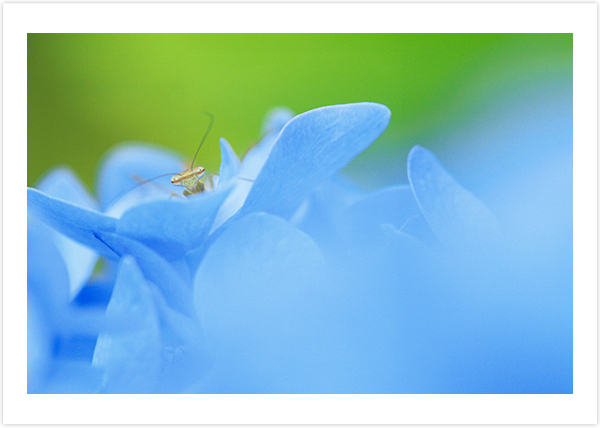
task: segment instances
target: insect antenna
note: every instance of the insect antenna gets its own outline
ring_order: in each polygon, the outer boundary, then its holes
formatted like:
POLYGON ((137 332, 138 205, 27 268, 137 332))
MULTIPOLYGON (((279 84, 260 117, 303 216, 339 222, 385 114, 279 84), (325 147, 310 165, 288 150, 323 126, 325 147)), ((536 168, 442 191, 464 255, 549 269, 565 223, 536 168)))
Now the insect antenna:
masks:
POLYGON ((133 187, 130 189, 129 190, 129 191, 133 190, 138 187, 146 184, 157 179, 162 177, 175 175, 178 173, 165 173, 167 174, 162 174, 149 179, 144 180, 139 182, 133 187))
POLYGON ((111 200, 109 204, 107 204, 107 207, 113 204, 114 202, 130 192, 141 186, 153 181, 159 178, 167 176, 171 176, 176 174, 178 173, 168 173, 166 174, 162 174, 149 179, 144 180, 129 188, 124 191, 121 192, 111 200))
POLYGON ((204 112, 210 119, 210 123, 208 127, 194 156, 191 165, 190 170, 193 170, 195 160, 200 150, 213 125, 214 121, 214 117, 211 113, 205 112, 204 112))

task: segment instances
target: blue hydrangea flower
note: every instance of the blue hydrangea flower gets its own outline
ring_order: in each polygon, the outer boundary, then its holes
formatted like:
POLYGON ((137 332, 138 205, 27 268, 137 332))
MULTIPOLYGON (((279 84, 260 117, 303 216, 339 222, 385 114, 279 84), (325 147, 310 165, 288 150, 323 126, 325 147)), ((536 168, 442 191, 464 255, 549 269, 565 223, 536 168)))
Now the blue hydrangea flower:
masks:
POLYGON ((28 392, 183 393, 405 393, 572 392, 572 334, 569 330, 569 288, 564 285, 564 275, 540 291, 538 277, 545 269, 527 265, 541 260, 528 255, 514 238, 519 231, 456 181, 431 151, 416 145, 407 156, 407 183, 366 193, 336 173, 385 131, 391 112, 381 104, 361 103, 317 108, 292 118, 288 110, 276 110, 266 121, 263 140, 240 161, 226 140, 221 139, 221 167, 212 190, 185 198, 174 196, 160 180, 127 192, 139 180, 185 168, 175 155, 141 144, 125 144, 107 155, 98 173, 98 203, 87 193, 74 174, 62 168, 51 172, 33 189, 28 189, 28 392), (99 256, 105 265, 99 272, 92 273, 99 256))

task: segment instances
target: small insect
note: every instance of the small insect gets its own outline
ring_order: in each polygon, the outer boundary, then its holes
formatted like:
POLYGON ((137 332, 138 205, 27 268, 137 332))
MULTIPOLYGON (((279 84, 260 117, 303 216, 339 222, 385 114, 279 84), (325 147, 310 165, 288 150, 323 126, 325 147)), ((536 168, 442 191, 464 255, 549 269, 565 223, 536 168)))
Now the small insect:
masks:
POLYGON ((193 167, 194 163, 200 149, 211 129, 213 125, 214 121, 213 115, 207 112, 203 112, 208 115, 210 119, 210 123, 193 158, 190 169, 174 175, 171 179, 171 183, 178 186, 183 186, 186 190, 183 191, 184 196, 200 193, 206 190, 204 183, 201 180, 205 173, 205 168, 201 166, 193 167))
MULTIPOLYGON (((142 186, 152 182, 157 179, 168 176, 172 176, 171 180, 171 184, 185 187, 183 194, 185 196, 201 193, 207 190, 205 185, 201 180, 205 173, 205 168, 201 166, 193 167, 194 163, 199 152, 214 123, 214 119, 213 115, 207 112, 203 112, 210 118, 210 123, 200 143, 192 161, 190 169, 184 171, 179 173, 172 173, 162 174, 149 179, 144 179, 136 174, 132 174, 131 178, 138 182, 136 185, 126 190, 115 197, 112 200, 108 205, 111 205, 126 194, 142 186)), ((180 195, 172 194, 172 196, 178 196, 180 195)))
MULTIPOLYGON (((171 176, 171 183, 177 186, 181 186, 185 188, 182 196, 188 196, 201 193, 214 187, 212 180, 215 177, 211 174, 211 179, 206 184, 201 180, 205 174, 205 168, 201 166, 194 167, 195 160, 214 123, 214 118, 212 114, 204 112, 210 119, 209 125, 198 147, 191 164, 190 169, 184 171, 179 173, 170 173, 164 174, 148 179, 144 179, 132 173, 132 178, 138 182, 135 186, 123 192, 113 199, 108 205, 110 206, 115 201, 119 199, 126 194, 139 187, 150 183, 159 178, 171 176)), ((237 179, 252 182, 255 180, 238 176, 237 179)), ((171 193, 171 196, 181 196, 176 194, 171 193)))
POLYGON ((171 179, 171 183, 178 186, 183 186, 186 190, 182 193, 186 196, 193 194, 201 193, 206 190, 204 183, 200 179, 204 176, 205 172, 205 168, 199 165, 198 167, 184 171, 178 174, 174 175, 171 179))

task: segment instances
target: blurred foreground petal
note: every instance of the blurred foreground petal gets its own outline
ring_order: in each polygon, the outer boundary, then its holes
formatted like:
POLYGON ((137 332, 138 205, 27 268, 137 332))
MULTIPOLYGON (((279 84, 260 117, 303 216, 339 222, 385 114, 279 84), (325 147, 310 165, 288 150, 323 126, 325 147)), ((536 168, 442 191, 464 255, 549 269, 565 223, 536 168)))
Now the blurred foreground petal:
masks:
POLYGON ((327 383, 327 378, 308 374, 313 370, 311 359, 320 357, 311 354, 317 344, 315 333, 319 328, 319 308, 327 293, 327 269, 321 252, 309 237, 278 218, 264 214, 252 214, 232 223, 209 249, 195 279, 194 297, 198 313, 205 328, 209 345, 215 356, 215 365, 200 389, 208 393, 283 392, 313 392, 320 389, 320 383, 327 383))
POLYGON ((416 200, 427 222, 438 239, 449 249, 468 249, 474 251, 495 244, 500 236, 500 229, 496 218, 486 206, 471 193, 458 184, 430 151, 419 146, 415 146, 409 153, 407 170, 410 183, 416 200))
POLYGON ((106 331, 98 337, 93 359, 93 365, 105 369, 103 392, 110 393, 152 393, 158 380, 160 365, 160 336, 158 316, 149 287, 133 258, 126 256, 121 260, 116 285, 105 316, 114 323, 122 327, 117 331, 106 331))

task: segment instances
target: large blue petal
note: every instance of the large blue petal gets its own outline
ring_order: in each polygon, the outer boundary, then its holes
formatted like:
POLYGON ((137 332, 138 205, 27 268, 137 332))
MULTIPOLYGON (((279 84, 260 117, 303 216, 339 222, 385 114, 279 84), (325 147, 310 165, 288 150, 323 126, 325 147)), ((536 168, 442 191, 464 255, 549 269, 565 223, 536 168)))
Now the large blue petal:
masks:
POLYGON ((327 269, 322 255, 315 243, 306 235, 279 218, 264 214, 252 214, 231 223, 209 249, 195 279, 194 300, 211 348, 215 354, 215 364, 208 376, 199 387, 198 391, 213 393, 276 392, 313 392, 321 390, 320 386, 329 382, 325 373, 313 366, 320 361, 319 348, 323 343, 319 340, 321 323, 320 309, 324 302, 328 302, 327 269))
MULTIPOLYGON (((195 302, 210 344, 215 353, 215 365, 195 391, 205 393, 403 393, 409 385, 404 380, 411 368, 402 365, 402 358, 410 354, 410 344, 402 341, 408 318, 403 311, 416 303, 414 295, 444 302, 432 285, 419 283, 421 270, 432 266, 431 253, 414 239, 403 233, 390 230, 381 250, 372 256, 360 253, 353 259, 332 260, 331 268, 325 264, 314 242, 305 235, 277 217, 264 214, 253 214, 232 221, 209 249, 196 277, 195 286, 195 302)), ((428 309, 421 304, 418 310, 428 309)))
POLYGON ((268 114, 262 129, 264 136, 260 142, 249 150, 244 157, 241 165, 239 168, 239 179, 231 193, 224 202, 218 212, 213 225, 212 230, 216 229, 234 214, 242 207, 254 181, 260 172, 270 153, 279 133, 286 123, 293 117, 293 113, 289 109, 283 108, 276 108, 268 114))
POLYGON ((157 392, 162 393, 178 393, 185 392, 190 386, 199 381, 209 368, 212 362, 209 354, 201 325, 196 316, 187 316, 171 308, 167 303, 163 295, 154 287, 154 296, 161 323, 161 337, 162 343, 161 370, 157 392))
MULTIPOLYGON (((54 239, 57 247, 61 253, 69 274, 71 299, 75 297, 89 278, 93 270, 98 257, 97 253, 89 248, 67 237, 56 231, 54 239)), ((39 190, 53 197, 61 199, 87 209, 98 210, 98 204, 90 195, 74 172, 70 168, 62 167, 53 170, 45 175, 36 186, 39 190)))
POLYGON ((317 185, 331 176, 372 143, 387 127, 391 114, 388 108, 382 105, 373 103, 352 104, 323 107, 298 115, 286 124, 282 130, 266 162, 256 180, 240 212, 244 214, 255 212, 265 212, 289 219, 301 203, 317 185))
POLYGON ((292 111, 286 108, 279 107, 274 109, 267 114, 262 129, 264 136, 259 143, 252 147, 244 157, 241 168, 241 176, 253 180, 257 177, 265 163, 280 132, 287 122, 289 122, 294 116, 292 111))
POLYGON ((419 146, 415 146, 409 153, 407 171, 410 184, 417 202, 427 222, 435 235, 443 245, 450 249, 458 249, 472 251, 477 251, 483 248, 490 248, 497 243, 500 235, 500 229, 496 218, 486 206, 470 192, 459 185, 456 181, 444 168, 430 151, 419 146))
POLYGON ((28 215, 27 253, 27 273, 28 279, 27 286, 28 298, 37 302, 34 306, 39 308, 43 313, 42 317, 51 335, 92 335, 97 333, 101 320, 101 310, 91 308, 87 310, 80 309, 70 303, 68 274, 63 260, 53 240, 53 231, 46 225, 28 215))
POLYGON ((54 394, 95 394, 101 392, 101 388, 104 372, 102 369, 92 366, 91 363, 84 361, 58 361, 53 364, 52 371, 45 386, 43 393, 54 394))
POLYGON ((172 265, 158 254, 138 241, 117 234, 105 233, 99 233, 98 238, 105 242, 114 252, 120 256, 130 255, 134 257, 139 267, 147 279, 158 286, 163 293, 166 300, 172 307, 188 315, 195 314, 191 297, 191 288, 182 278, 172 265))
POLYGON ((381 226, 386 224, 391 225, 394 229, 401 230, 406 223, 414 217, 420 215, 420 210, 415 200, 410 186, 401 185, 384 188, 366 195, 346 208, 339 217, 338 228, 347 236, 352 236, 356 239, 369 240, 384 232, 381 226))
POLYGON ((116 233, 138 240, 170 261, 180 258, 188 251, 203 243, 209 232, 221 204, 231 190, 232 182, 215 190, 184 198, 175 198, 165 201, 155 201, 141 204, 125 212, 117 222, 116 233))
POLYGON ((48 224, 61 233, 70 238, 91 248, 101 254, 110 258, 115 258, 115 254, 94 236, 95 232, 101 231, 114 232, 116 229, 116 219, 99 213, 50 196, 33 188, 27 188, 28 213, 48 224))
MULTIPOLYGON (((123 194, 137 185, 140 181, 150 179, 164 174, 179 173, 187 168, 176 155, 163 149, 155 148, 146 143, 126 143, 111 150, 103 159, 97 177, 97 187, 98 197, 103 208, 105 209, 123 194)), ((144 187, 150 190, 155 190, 157 186, 163 186, 162 191, 168 193, 168 189, 172 188, 168 175, 144 187)))
POLYGON ((49 374, 52 360, 53 330, 51 320, 48 316, 47 311, 42 305, 40 299, 33 296, 28 293, 27 306, 27 393, 37 393, 44 392, 49 374))
POLYGON ((160 357, 161 347, 158 315, 153 300, 150 288, 132 257, 125 256, 121 261, 117 279, 112 297, 106 311, 106 317, 115 324, 120 324, 121 328, 116 331, 112 329, 100 334, 97 341, 93 359, 94 366, 106 369, 103 392, 112 393, 147 393, 154 392, 158 379, 160 367, 160 357))
POLYGON ((342 213, 347 207, 363 197, 365 192, 345 179, 338 174, 332 178, 321 183, 302 204, 290 221, 294 225, 311 236, 327 254, 338 253, 340 248, 340 218, 342 213))
POLYGON ((91 354, 96 335, 102 320, 100 311, 79 311, 70 304, 68 274, 60 253, 56 248, 53 237, 54 231, 33 217, 28 216, 27 248, 28 252, 27 290, 28 342, 28 393, 95 392, 98 385, 98 372, 91 368, 91 354), (76 369, 80 377, 72 376, 76 369))
POLYGON ((45 317, 52 318, 52 324, 55 328, 60 323, 56 320, 63 318, 65 309, 69 303, 69 282, 67 269, 61 256, 53 240, 52 230, 34 217, 28 216, 27 221, 27 288, 28 296, 37 299, 45 313, 45 317))

